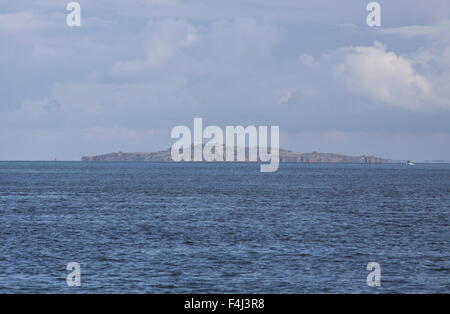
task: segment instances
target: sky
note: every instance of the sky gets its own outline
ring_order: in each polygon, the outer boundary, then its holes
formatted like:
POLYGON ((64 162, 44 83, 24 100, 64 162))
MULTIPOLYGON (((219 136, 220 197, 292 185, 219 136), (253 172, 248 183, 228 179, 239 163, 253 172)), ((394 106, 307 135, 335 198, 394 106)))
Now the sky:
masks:
POLYGON ((0 160, 80 160, 81 156, 115 152, 150 152, 169 148, 176 140, 170 137, 170 131, 177 125, 193 126, 193 119, 201 116, 205 125, 280 125, 280 147, 300 152, 329 152, 353 155, 374 155, 390 159, 435 160, 450 160, 450 2, 446 0, 414 0, 378 1, 381 6, 381 27, 369 27, 366 21, 368 0, 327 1, 323 0, 126 0, 78 0, 81 7, 81 27, 68 27, 66 6, 70 0, 0 0, 0 160))

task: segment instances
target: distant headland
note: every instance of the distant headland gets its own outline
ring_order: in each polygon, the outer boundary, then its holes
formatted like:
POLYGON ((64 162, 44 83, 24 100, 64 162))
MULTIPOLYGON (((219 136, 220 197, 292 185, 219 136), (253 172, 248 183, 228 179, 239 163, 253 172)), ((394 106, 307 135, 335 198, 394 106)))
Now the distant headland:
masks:
MULTIPOLYGON (((280 148, 279 155, 280 162, 316 163, 385 163, 390 162, 389 160, 374 156, 350 156, 338 154, 314 152, 306 153, 294 152, 280 148)), ((143 152, 130 153, 116 152, 99 155, 87 156, 82 157, 82 161, 104 161, 127 162, 172 162, 171 149, 169 149, 157 152, 153 152, 149 153, 143 152)))

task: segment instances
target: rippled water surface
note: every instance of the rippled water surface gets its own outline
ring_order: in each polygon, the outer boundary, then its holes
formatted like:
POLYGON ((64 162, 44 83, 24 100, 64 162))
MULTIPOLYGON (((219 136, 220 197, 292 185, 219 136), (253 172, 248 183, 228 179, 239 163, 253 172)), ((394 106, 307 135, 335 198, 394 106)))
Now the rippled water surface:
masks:
POLYGON ((373 293, 418 293, 450 292, 450 165, 443 164, 407 166, 396 164, 375 165, 313 164, 282 164, 276 173, 259 173, 259 164, 97 163, 65 162, 0 162, 0 293, 22 292, 45 293, 57 292, 82 293, 295 293, 373 293), (66 281, 68 262, 80 262, 82 275, 82 287, 67 287, 66 281), (381 287, 367 287, 368 262, 378 262, 381 266, 381 287))

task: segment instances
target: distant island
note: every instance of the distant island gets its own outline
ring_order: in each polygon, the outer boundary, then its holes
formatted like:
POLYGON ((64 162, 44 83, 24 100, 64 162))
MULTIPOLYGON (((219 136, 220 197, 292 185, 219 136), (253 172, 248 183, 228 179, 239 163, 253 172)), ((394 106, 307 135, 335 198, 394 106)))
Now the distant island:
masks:
MULTIPOLYGON (((389 160, 373 156, 352 156, 330 153, 311 152, 307 153, 293 152, 288 150, 280 149, 279 154, 280 162, 316 163, 387 163, 389 160)), ((171 156, 171 149, 169 149, 157 152, 147 153, 143 152, 131 153, 116 152, 99 155, 87 156, 82 157, 82 161, 86 161, 90 162, 101 161, 128 162, 173 162, 171 156)))

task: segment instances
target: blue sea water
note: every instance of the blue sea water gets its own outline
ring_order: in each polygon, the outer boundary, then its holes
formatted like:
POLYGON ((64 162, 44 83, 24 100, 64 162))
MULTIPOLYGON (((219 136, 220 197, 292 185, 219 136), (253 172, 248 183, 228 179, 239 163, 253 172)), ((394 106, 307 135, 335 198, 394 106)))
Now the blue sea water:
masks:
POLYGON ((177 163, 93 163, 71 162, 0 162, 0 293, 371 293, 450 293, 450 164, 421 164, 410 167, 398 164, 281 164, 278 173, 259 173, 259 164, 177 163), (68 287, 66 282, 68 262, 78 262, 81 266, 81 287, 68 287), (368 262, 378 262, 381 267, 381 287, 369 287, 366 282, 368 262))

